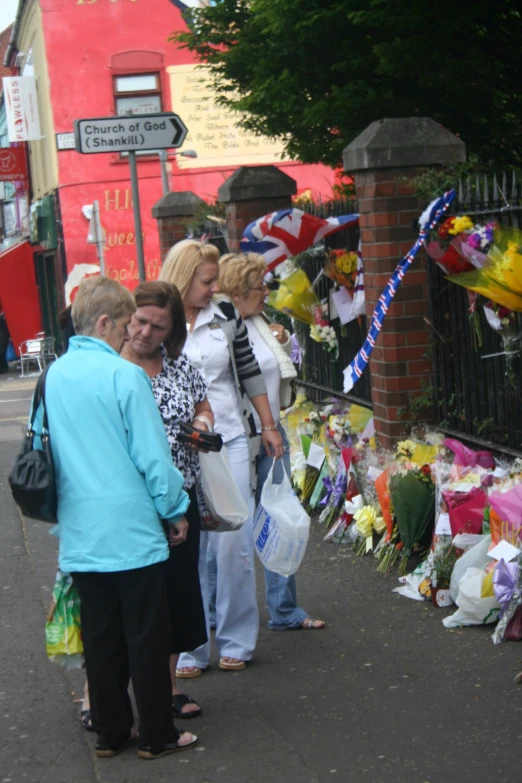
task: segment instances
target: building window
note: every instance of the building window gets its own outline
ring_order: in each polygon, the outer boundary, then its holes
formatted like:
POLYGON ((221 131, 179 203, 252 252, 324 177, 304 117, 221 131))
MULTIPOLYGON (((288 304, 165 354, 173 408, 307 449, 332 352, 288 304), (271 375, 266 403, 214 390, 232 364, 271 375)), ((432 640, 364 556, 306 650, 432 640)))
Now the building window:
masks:
POLYGON ((147 73, 145 74, 119 75, 113 77, 116 114, 120 116, 125 115, 130 111, 134 114, 148 114, 162 111, 160 73, 147 73))

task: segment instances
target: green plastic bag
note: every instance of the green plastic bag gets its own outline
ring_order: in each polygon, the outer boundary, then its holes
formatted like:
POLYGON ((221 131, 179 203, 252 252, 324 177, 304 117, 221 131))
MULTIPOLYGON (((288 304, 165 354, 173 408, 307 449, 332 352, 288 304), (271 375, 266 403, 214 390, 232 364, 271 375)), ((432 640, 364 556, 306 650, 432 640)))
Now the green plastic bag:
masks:
POLYGON ((71 576, 58 571, 53 591, 53 596, 45 627, 46 649, 49 659, 68 668, 81 668, 83 661, 83 645, 81 632, 80 609, 80 597, 75 587, 71 576))

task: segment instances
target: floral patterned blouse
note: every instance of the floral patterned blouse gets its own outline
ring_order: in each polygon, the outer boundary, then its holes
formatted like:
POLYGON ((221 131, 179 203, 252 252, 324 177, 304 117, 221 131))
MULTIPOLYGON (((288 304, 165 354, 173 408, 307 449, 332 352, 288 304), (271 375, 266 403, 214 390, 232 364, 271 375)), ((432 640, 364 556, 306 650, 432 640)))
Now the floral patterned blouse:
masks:
POLYGON ((196 404, 204 400, 207 390, 205 382, 199 372, 192 364, 185 354, 181 354, 176 360, 168 358, 162 347, 163 361, 163 367, 160 373, 151 379, 152 388, 165 428, 171 451, 173 462, 183 475, 185 479, 184 489, 189 489, 194 486, 199 476, 200 470, 198 453, 187 448, 183 442, 179 440, 179 422, 190 423, 194 420, 196 404))

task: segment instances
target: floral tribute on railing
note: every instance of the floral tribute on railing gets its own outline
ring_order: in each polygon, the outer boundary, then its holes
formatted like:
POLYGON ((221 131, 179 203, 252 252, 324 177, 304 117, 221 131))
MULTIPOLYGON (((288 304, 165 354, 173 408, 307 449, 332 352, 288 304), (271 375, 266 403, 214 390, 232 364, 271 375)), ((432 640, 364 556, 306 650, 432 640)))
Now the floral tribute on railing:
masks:
POLYGON ((431 600, 436 607, 456 606, 452 614, 444 616, 443 624, 447 627, 498 623, 492 640, 497 643, 522 637, 522 461, 498 457, 488 451, 478 451, 421 425, 392 452, 381 447, 375 435, 371 410, 361 406, 331 399, 319 404, 308 401, 299 393, 295 404, 282 418, 291 443, 292 477, 295 490, 310 511, 316 511, 317 523, 323 527, 326 541, 351 547, 357 556, 375 557, 378 574, 388 574, 395 569, 400 583, 395 592, 418 601, 431 600))
POLYGON ((494 222, 476 226, 468 216, 449 218, 433 233, 426 251, 448 277, 450 281, 465 288, 468 294, 469 310, 476 348, 483 344, 477 310, 481 304, 487 322, 492 329, 499 333, 503 344, 508 380, 514 385, 514 370, 513 359, 520 354, 522 334, 520 317, 516 314, 522 312, 522 232, 516 229, 503 227, 494 222))

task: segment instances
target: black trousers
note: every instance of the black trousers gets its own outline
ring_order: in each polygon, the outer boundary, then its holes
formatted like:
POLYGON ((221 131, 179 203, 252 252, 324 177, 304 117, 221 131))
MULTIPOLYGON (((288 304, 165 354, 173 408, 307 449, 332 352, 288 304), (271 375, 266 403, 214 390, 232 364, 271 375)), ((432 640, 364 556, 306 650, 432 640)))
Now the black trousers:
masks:
POLYGON ((90 698, 93 727, 99 732, 99 743, 114 745, 128 734, 134 723, 128 688, 131 678, 139 716, 140 746, 157 745, 178 740, 179 733, 173 725, 169 663, 171 645, 166 573, 166 561, 149 567, 109 573, 76 572, 71 575, 80 595, 83 643, 90 698))

